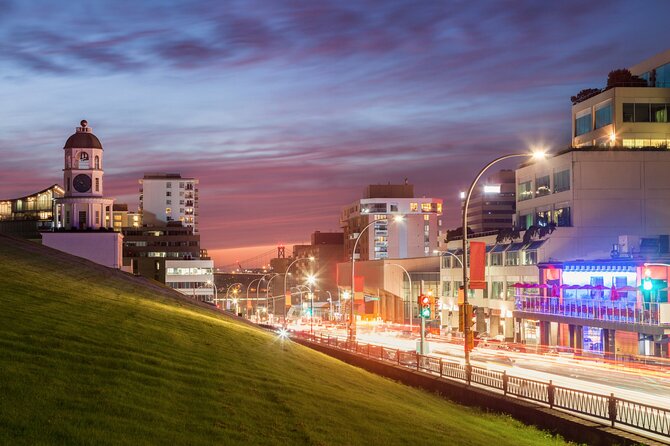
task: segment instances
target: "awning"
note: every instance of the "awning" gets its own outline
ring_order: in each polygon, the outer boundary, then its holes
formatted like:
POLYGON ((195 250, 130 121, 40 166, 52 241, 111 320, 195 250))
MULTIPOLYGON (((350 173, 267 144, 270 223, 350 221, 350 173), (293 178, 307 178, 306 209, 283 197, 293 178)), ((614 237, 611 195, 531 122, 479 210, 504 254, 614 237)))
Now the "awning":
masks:
POLYGON ((528 245, 525 249, 528 250, 536 250, 546 242, 546 240, 540 240, 538 241, 534 241, 529 244, 528 245))
POLYGON ((490 251, 497 245, 487 245, 486 248, 486 253, 492 252, 490 251))
POLYGON ((510 245, 506 244, 502 244, 498 245, 495 245, 491 251, 493 253, 500 253, 505 251, 510 245))
POLYGON ((516 243, 512 243, 507 251, 508 252, 512 252, 519 251, 524 247, 524 243, 520 242, 516 243))

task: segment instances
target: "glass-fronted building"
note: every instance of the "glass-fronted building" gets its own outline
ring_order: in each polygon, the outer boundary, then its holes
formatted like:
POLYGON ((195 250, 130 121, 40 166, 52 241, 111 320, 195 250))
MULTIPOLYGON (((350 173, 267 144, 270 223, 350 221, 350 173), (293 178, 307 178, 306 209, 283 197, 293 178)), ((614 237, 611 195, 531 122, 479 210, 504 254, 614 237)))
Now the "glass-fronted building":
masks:
POLYGON ((52 230, 53 226, 55 205, 54 198, 63 197, 64 191, 59 185, 55 184, 50 187, 30 195, 12 199, 0 200, 0 233, 4 233, 19 237, 36 239, 40 238, 40 231, 52 230))

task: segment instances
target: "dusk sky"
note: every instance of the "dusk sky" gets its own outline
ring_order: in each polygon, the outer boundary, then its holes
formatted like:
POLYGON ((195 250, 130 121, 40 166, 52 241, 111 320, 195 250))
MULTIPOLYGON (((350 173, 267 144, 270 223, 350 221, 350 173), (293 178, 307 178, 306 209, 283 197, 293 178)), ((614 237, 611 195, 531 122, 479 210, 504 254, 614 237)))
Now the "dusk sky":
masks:
POLYGON ((526 150, 535 145, 556 149, 567 146, 570 135, 570 97, 583 88, 602 87, 610 70, 630 66, 670 47, 669 1, 405 1, 260 1, 150 2, 146 1, 42 2, 0 0, 0 199, 25 195, 62 181, 63 144, 82 118, 87 120, 105 148, 105 193, 137 207, 139 180, 145 172, 175 172, 200 179, 200 225, 203 243, 220 266, 282 242, 287 245, 308 240, 311 232, 339 230, 339 209, 359 197, 366 184, 411 181, 418 194, 446 199, 444 223, 456 227, 459 214, 457 196, 484 163, 501 154, 526 150))

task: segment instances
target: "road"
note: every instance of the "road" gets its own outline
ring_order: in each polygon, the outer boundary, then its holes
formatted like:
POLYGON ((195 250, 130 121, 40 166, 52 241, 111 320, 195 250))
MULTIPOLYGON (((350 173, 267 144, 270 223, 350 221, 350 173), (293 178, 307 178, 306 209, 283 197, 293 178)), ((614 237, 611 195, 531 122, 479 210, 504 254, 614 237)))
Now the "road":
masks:
MULTIPOLYGON (((617 397, 665 408, 670 409, 670 368, 653 371, 631 367, 624 368, 611 364, 562 356, 553 356, 497 350, 492 348, 477 347, 471 354, 471 364, 497 371, 505 370, 510 375, 544 381, 553 381, 554 385, 606 395, 614 393, 617 397)), ((357 333, 358 341, 403 350, 415 350, 417 339, 397 331, 389 330, 381 331, 374 327, 358 326, 357 333)), ((450 361, 463 362, 463 346, 450 343, 442 339, 429 339, 430 354, 450 361)), ((314 333, 346 338, 346 330, 332 326, 317 326, 314 333)), ((309 325, 295 325, 287 328, 309 331, 309 325)))

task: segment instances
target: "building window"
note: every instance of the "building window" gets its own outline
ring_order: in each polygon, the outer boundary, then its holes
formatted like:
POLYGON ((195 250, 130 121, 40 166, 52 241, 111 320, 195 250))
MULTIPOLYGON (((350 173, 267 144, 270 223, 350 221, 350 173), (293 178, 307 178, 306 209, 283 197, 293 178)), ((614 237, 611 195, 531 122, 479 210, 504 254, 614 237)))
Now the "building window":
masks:
POLYGON ((632 103, 624 103, 622 109, 622 116, 623 122, 634 122, 634 104, 632 103))
POLYGON ((668 122, 667 107, 668 104, 650 104, 651 123, 652 122, 664 123, 668 122))
POLYGON ((171 196, 171 192, 169 191, 167 191, 166 194, 167 197, 170 197, 171 196))
POLYGON ((490 254, 490 266, 502 266, 503 264, 503 256, 502 252, 493 252, 491 253, 490 254))
POLYGON ((551 194, 550 183, 550 175, 540 177, 536 178, 536 196, 543 196, 551 194))
POLYGON ((554 193, 562 192, 565 191, 570 190, 570 170, 565 170, 563 171, 554 173, 554 193))
POLYGON ((410 203, 410 211, 413 212, 418 212, 419 206, 418 208, 418 203, 410 203))
POLYGON ((546 211, 538 211, 536 214, 536 219, 535 219, 538 226, 545 227, 551 222, 551 214, 549 210, 544 210, 546 211))
POLYGON ((99 192, 100 180, 99 178, 95 178, 95 191, 98 192, 99 192))
POLYGON ((528 251, 524 251, 523 254, 523 260, 522 264, 525 265, 536 265, 537 263, 537 251, 535 250, 532 250, 528 251))
POLYGON ((166 200, 166 205, 171 205, 171 200, 166 200))
POLYGON ((520 263, 520 258, 519 251, 514 251, 510 252, 507 252, 505 257, 505 266, 518 266, 520 263))
POLYGON ((650 122, 650 118, 649 105, 651 104, 639 104, 635 103, 635 111, 634 122, 650 122))
POLYGON ((171 182, 167 182, 166 184, 166 188, 171 188, 172 186, 171 182))
POLYGON ((527 200, 533 198, 533 193, 531 183, 531 181, 525 181, 527 182, 520 183, 518 184, 517 191, 517 196, 519 201, 522 201, 527 200))
POLYGON ((570 207, 564 207, 555 209, 554 214, 554 218, 553 220, 556 225, 560 227, 567 227, 571 226, 571 216, 570 207))
POLYGON ((504 296, 503 287, 503 282, 501 281, 492 281, 491 284, 491 292, 489 298, 491 299, 495 299, 502 300, 504 296))
POLYGON ((519 219, 519 230, 525 230, 529 228, 529 227, 533 225, 533 216, 532 214, 529 214, 525 215, 521 215, 519 219))
POLYGON ((95 210, 95 223, 96 225, 100 224, 100 211, 95 210))
POLYGON ((442 284, 442 296, 447 297, 451 295, 451 282, 449 281, 443 281, 442 284))
POLYGON ((595 129, 601 128, 612 123, 612 107, 611 102, 606 105, 599 107, 601 108, 596 108, 595 115, 595 129))
POLYGON ((100 160, 99 156, 95 156, 94 161, 95 159, 95 169, 100 169, 100 160))
POLYGON ((514 282, 507 282, 506 285, 506 296, 507 300, 514 300, 516 289, 514 286, 514 282))
POLYGON ((575 122, 575 136, 579 136, 589 132, 592 130, 592 117, 590 111, 588 113, 581 116, 576 117, 575 122))
POLYGON ((167 215, 168 214, 171 213, 171 208, 167 207, 165 211, 167 215))
POLYGON ((90 167, 90 162, 88 153, 84 152, 81 152, 79 159, 79 163, 78 168, 81 169, 89 169, 90 167))
POLYGON ((184 187, 184 182, 180 182, 179 184, 179 188, 183 189, 184 187))
POLYGON ((69 225, 70 223, 70 211, 68 211, 70 210, 66 211, 66 225, 69 225))

